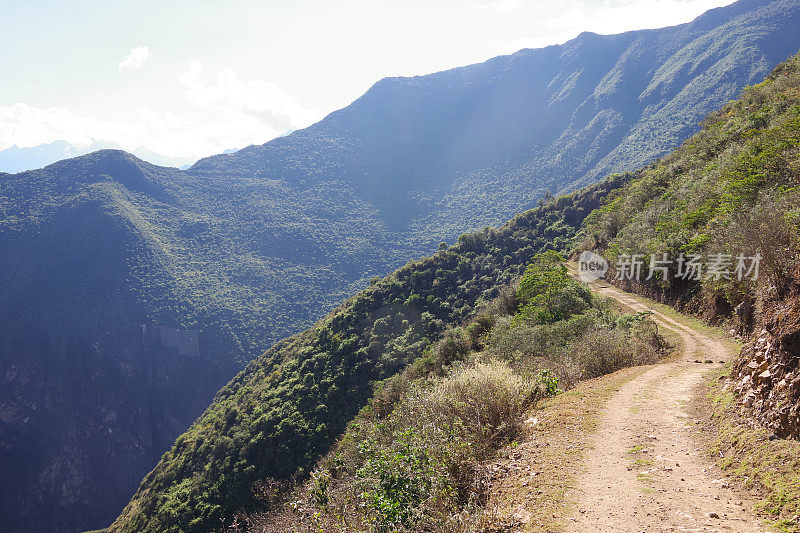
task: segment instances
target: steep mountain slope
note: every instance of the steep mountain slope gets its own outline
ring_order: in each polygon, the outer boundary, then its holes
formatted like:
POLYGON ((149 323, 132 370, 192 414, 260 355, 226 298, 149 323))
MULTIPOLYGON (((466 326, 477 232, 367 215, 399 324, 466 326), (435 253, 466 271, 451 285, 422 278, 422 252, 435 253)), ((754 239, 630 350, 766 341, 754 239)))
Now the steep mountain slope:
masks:
POLYGON ((479 64, 425 76, 383 79, 348 107, 293 135, 235 153, 201 160, 191 170, 206 175, 252 175, 281 179, 297 189, 324 181, 335 187, 355 188, 357 195, 376 207, 389 228, 403 232, 398 238, 414 246, 429 246, 467 228, 498 223, 531 206, 547 188, 554 193, 597 180, 610 172, 633 169, 669 151, 695 131, 699 120, 736 95, 743 86, 759 82, 778 63, 798 50, 799 4, 795 1, 745 1, 710 11, 687 25, 607 36, 585 33, 562 45, 523 51, 479 64))
POLYGON ((372 395, 374 383, 395 374, 442 336, 446 326, 470 318, 481 301, 489 300, 519 275, 536 252, 550 248, 567 249, 581 220, 627 178, 619 176, 521 215, 500 228, 462 236, 456 245, 431 257, 410 263, 351 298, 308 331, 279 343, 251 363, 218 394, 213 404, 175 444, 147 477, 111 531, 206 531, 255 502, 251 484, 265 477, 285 478, 306 471, 372 395))
POLYGON ((172 309, 187 301, 177 287, 173 256, 136 205, 143 193, 159 196, 165 194, 156 182, 147 181, 134 158, 116 152, 102 152, 34 173, 4 177, 0 191, 25 189, 24 202, 2 198, 0 273, 0 417, 0 463, 4 473, 0 487, 0 529, 12 531, 73 531, 92 525, 129 499, 131 487, 205 405, 219 386, 223 375, 234 372, 238 364, 217 356, 224 339, 210 331, 202 337, 173 320, 172 309))
MULTIPOLYGON (((463 236, 454 247, 422 261, 413 262, 356 296, 308 331, 276 346, 253 363, 221 391, 212 405, 144 480, 137 494, 110 530, 115 531, 164 531, 201 530, 255 506, 257 483, 304 473, 371 394, 371 382, 385 378, 422 354, 425 346, 440 339, 445 325, 464 323, 481 301, 492 298, 540 249, 571 247, 575 229, 582 224, 582 245, 608 254, 613 261, 625 253, 726 254, 764 254, 763 279, 707 276, 697 281, 680 280, 672 264, 669 275, 643 284, 666 295, 681 294, 690 300, 699 288, 700 298, 716 314, 760 293, 764 302, 774 293, 794 301, 799 244, 797 232, 800 138, 800 60, 796 57, 776 68, 764 82, 746 90, 741 98, 708 117, 703 130, 667 158, 638 172, 626 186, 620 178, 588 188, 521 215, 501 229, 463 236), (598 202, 608 202, 584 221, 588 207, 598 202)), ((769 372, 787 372, 785 384, 774 389, 788 394, 795 389, 786 385, 797 370, 785 361, 793 357, 796 317, 783 305, 779 331, 773 324, 772 335, 785 334, 778 345, 784 358, 769 372)), ((758 378, 774 385, 773 377, 758 378)), ((795 420, 789 409, 785 420, 795 420)))
POLYGON ((350 291, 350 283, 370 273, 369 258, 360 263, 362 274, 341 250, 373 254, 390 263, 392 256, 361 244, 370 234, 369 208, 344 194, 299 195, 274 182, 213 184, 176 170, 150 165, 124 152, 108 150, 61 162, 37 171, 0 176, 0 372, 0 432, 3 444, 0 460, 4 473, 0 487, 0 530, 70 531, 109 524, 130 497, 139 481, 179 433, 205 408, 215 392, 264 346, 296 330, 350 291), (327 213, 327 221, 309 220, 302 211, 327 213), (271 203, 275 196, 295 201, 292 208, 271 203))
POLYGON ((524 51, 481 64, 422 77, 384 79, 357 101, 312 127, 261 146, 203 160, 186 172, 150 165, 120 151, 103 151, 17 175, 0 174, 0 429, 4 436, 0 467, 16 473, 1 479, 1 493, 19 495, 0 508, 0 528, 11 530, 71 530, 107 524, 143 475, 222 383, 273 342, 298 331, 378 275, 382 275, 464 232, 499 223, 533 206, 547 188, 556 193, 596 179, 605 172, 650 160, 691 133, 700 117, 758 79, 797 48, 800 0, 741 1, 682 26, 607 36, 584 34, 563 45, 524 51), (84 396, 86 380, 97 384, 96 394, 84 396), (171 391, 186 391, 179 402, 171 391))

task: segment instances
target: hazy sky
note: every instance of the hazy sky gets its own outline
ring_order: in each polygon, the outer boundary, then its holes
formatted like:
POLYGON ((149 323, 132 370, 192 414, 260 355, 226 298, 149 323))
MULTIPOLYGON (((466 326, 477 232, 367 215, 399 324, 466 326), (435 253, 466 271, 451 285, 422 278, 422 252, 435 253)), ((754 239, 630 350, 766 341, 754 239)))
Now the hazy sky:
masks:
POLYGON ((60 140, 87 145, 91 139, 117 143, 130 150, 142 147, 173 157, 196 158, 236 147, 262 143, 289 130, 304 127, 352 101, 383 76, 423 74, 480 61, 523 48, 561 43, 586 30, 604 34, 687 22, 708 9, 731 3, 727 0, 432 0, 246 1, 162 0, 154 1, 0 0, 0 151, 12 145, 29 146, 60 140))

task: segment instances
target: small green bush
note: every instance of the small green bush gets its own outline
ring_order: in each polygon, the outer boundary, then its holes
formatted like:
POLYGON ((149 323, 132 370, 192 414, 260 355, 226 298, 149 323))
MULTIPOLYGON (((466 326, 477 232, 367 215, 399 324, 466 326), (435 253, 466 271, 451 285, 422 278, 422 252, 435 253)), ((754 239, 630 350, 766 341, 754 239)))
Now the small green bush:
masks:
POLYGON ((521 279, 518 294, 521 308, 517 315, 517 320, 543 324, 550 324, 587 310, 591 304, 591 294, 587 289, 572 280, 569 276, 562 256, 554 251, 549 251, 542 254, 537 255, 521 279))

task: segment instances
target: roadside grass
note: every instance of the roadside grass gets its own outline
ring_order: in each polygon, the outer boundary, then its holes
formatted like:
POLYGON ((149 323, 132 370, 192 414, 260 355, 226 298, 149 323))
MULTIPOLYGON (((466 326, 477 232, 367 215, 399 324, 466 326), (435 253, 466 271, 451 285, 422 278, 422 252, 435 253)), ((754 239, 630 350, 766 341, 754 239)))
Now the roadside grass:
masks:
MULTIPOLYGON (((716 339, 724 342, 731 347, 737 347, 740 351, 742 343, 731 337, 720 327, 710 325, 698 318, 693 316, 684 314, 667 305, 637 294, 620 289, 616 287, 611 283, 603 279, 599 279, 590 283, 586 284, 594 288, 610 288, 617 289, 628 297, 656 310, 675 321, 693 329, 708 334, 716 339)), ((571 274, 576 277, 577 275, 577 262, 569 262, 568 267, 571 274)), ((622 302, 617 301, 618 305, 628 311, 634 310, 622 302)))
POLYGON ((643 473, 639 473, 638 475, 637 473, 637 480, 642 483, 654 483, 654 481, 652 477, 647 474, 643 473))
MULTIPOLYGON (((618 289, 611 284, 602 279, 589 283, 580 282, 593 289, 594 294, 601 294, 597 289, 606 288, 613 288, 642 304, 657 310, 683 325, 705 329, 711 329, 713 334, 721 340, 731 341, 725 338, 724 333, 718 328, 710 326, 700 321, 677 312, 670 307, 644 297, 618 289)), ((679 334, 660 325, 658 329, 660 334, 667 339, 670 345, 670 355, 664 358, 662 362, 674 360, 684 356, 685 348, 679 334)), ((626 313, 635 313, 639 311, 614 298, 613 305, 620 311, 626 313)), ((566 265, 571 275, 577 279, 577 265, 574 261, 566 265)))
MULTIPOLYGON (((735 353, 741 351, 744 343, 728 334, 722 327, 711 325, 694 316, 682 313, 667 305, 637 294, 618 289, 627 296, 658 311, 674 321, 679 323, 696 331, 704 333, 721 342, 729 349, 735 353)), ((612 285, 602 280, 595 283, 600 287, 609 287, 616 288, 612 285)), ((676 337, 678 335, 668 330, 664 330, 665 335, 671 334, 676 337)))

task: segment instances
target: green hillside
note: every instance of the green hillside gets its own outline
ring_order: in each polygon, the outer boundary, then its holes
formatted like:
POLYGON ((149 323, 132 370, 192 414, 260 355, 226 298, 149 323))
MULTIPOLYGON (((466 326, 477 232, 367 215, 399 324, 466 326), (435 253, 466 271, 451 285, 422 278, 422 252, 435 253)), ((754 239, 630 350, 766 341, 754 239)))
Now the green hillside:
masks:
POLYGON ((517 284, 503 287, 499 296, 481 306, 476 315, 462 326, 451 326, 442 339, 402 372, 380 384, 369 404, 348 426, 343 436, 316 466, 306 482, 298 485, 266 479, 253 487, 261 501, 261 512, 237 514, 232 521, 254 532, 347 531, 470 531, 503 530, 505 524, 485 505, 494 498, 485 467, 506 446, 513 450, 526 431, 523 417, 542 400, 574 387, 580 381, 598 377, 633 365, 654 364, 670 350, 648 313, 622 314, 609 299, 593 295, 589 289, 571 278, 563 257, 551 250, 535 256, 517 284))
POLYGON ((734 308, 746 300, 752 304, 768 279, 773 283, 788 279, 797 264, 797 243, 800 209, 800 61, 794 57, 774 70, 765 81, 745 90, 741 98, 724 106, 705 120, 703 130, 652 169, 647 170, 629 184, 614 201, 590 216, 581 234, 580 248, 600 251, 614 264, 622 254, 641 254, 649 264, 651 254, 668 254, 673 260, 665 280, 658 273, 654 281, 632 285, 666 300, 689 306, 711 318, 732 317, 734 308), (706 263, 717 254, 728 256, 727 275, 716 275, 706 269, 699 279, 686 280, 678 277, 677 257, 698 255, 706 263), (753 279, 755 272, 739 276, 736 271, 739 256, 752 257, 762 255, 758 279, 753 279))
POLYGON ((212 405, 174 445, 142 483, 136 495, 111 529, 115 531, 205 531, 240 509, 255 505, 251 484, 266 477, 285 478, 308 471, 372 395, 375 382, 388 378, 419 357, 449 326, 470 318, 480 303, 496 297, 502 287, 515 280, 535 254, 546 249, 567 250, 581 220, 627 178, 618 177, 520 215, 502 227, 460 237, 457 244, 426 259, 411 262, 348 301, 308 331, 281 342, 257 359, 220 391, 212 405))
MULTIPOLYGON (((56 531, 105 526, 128 501, 139 480, 200 413, 223 384, 273 344, 310 326, 342 301, 415 258, 435 253, 441 242, 452 243, 461 234, 501 224, 545 198, 595 182, 612 171, 630 171, 666 153, 697 130, 698 122, 797 50, 800 0, 741 0, 678 26, 608 35, 585 33, 563 44, 521 51, 480 63, 423 76, 387 78, 376 83, 361 98, 310 127, 239 152, 207 158, 185 171, 151 165, 119 150, 104 150, 20 174, 0 174, 0 375, 7 376, 2 395, 0 470, 15 473, 0 477, 0 529, 11 531, 56 531)), ((432 338, 426 326, 393 345, 387 341, 372 346, 376 378, 396 371, 432 338), (418 347, 401 357, 407 343, 418 347)), ((442 321, 461 320, 485 290, 503 281, 469 263, 480 280, 441 309, 431 302, 423 310, 442 321)), ((310 444, 298 446, 285 470, 308 463, 337 430, 314 428, 310 444)), ((513 244, 503 244, 504 256, 495 261, 503 272, 524 268, 513 244)), ((551 235, 545 232, 533 249, 539 250, 551 235)), ((270 364, 281 365, 282 350, 269 350, 278 359, 270 364)))
POLYGON ((669 265, 666 280, 657 274, 654 280, 638 282, 620 281, 628 288, 686 308, 741 335, 746 344, 733 365, 724 372, 714 390, 714 450, 722 469, 758 492, 757 510, 780 531, 798 531, 797 513, 800 508, 797 440, 800 436, 800 267, 800 58, 796 56, 775 69, 765 81, 745 90, 741 98, 708 117, 701 132, 654 168, 639 175, 612 202, 588 217, 579 248, 594 248, 615 263, 628 253, 645 255, 668 253, 673 257, 697 255, 704 269, 700 280, 678 279, 678 264, 669 265), (749 271, 753 260, 746 260, 740 277, 738 257, 760 257, 757 270, 749 271), (724 266, 713 271, 712 263, 724 266))

